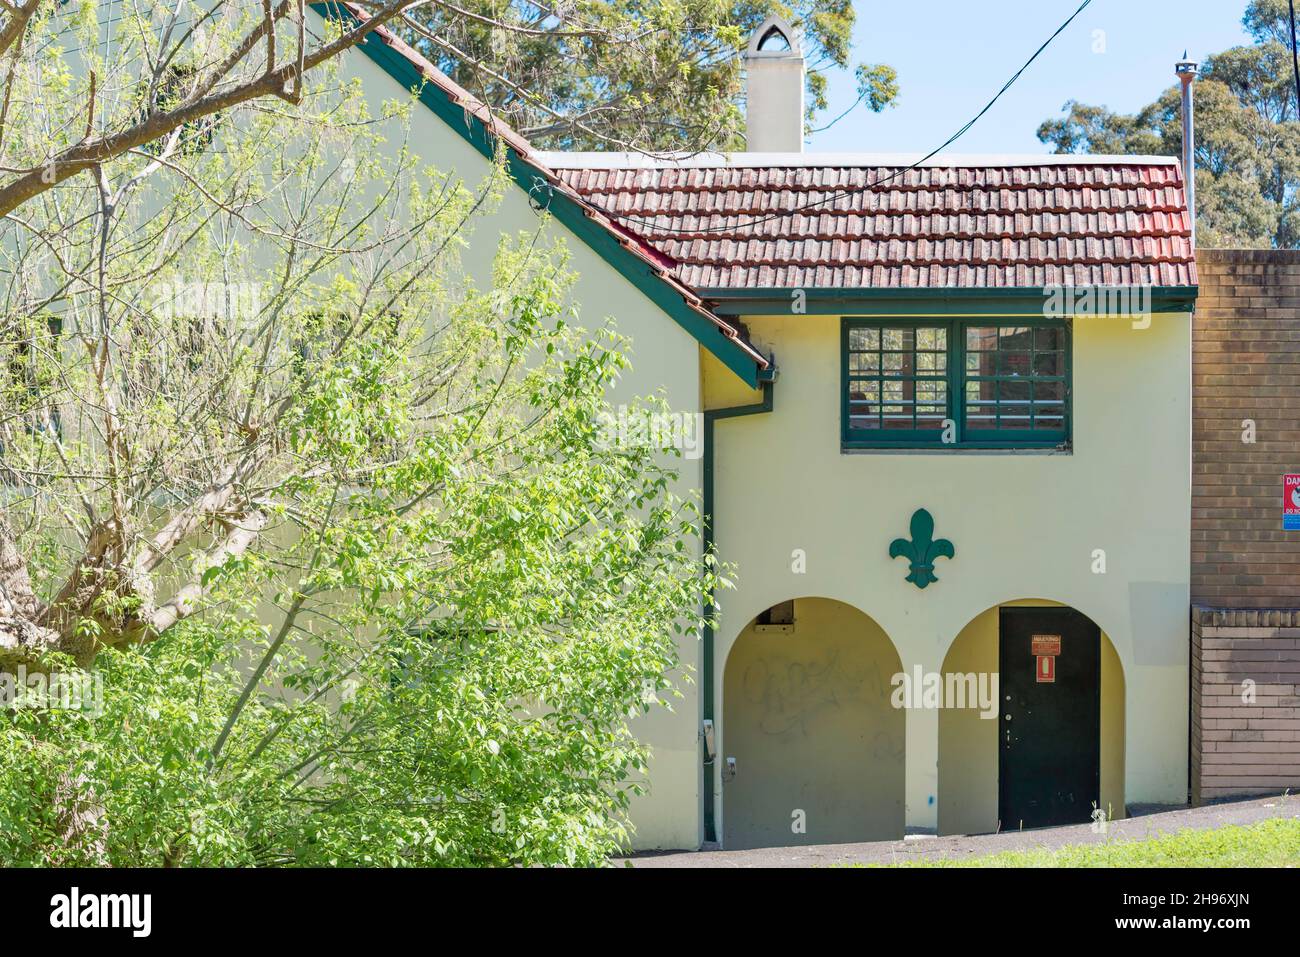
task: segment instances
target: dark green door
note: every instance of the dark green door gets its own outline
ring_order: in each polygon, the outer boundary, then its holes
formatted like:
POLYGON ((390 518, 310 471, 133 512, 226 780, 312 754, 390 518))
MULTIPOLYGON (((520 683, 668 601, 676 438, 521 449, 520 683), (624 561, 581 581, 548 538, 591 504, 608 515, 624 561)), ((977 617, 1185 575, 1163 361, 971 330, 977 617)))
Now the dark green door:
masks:
POLYGON ((1000 610, 1000 690, 1002 709, 999 732, 999 815, 1002 831, 1088 822, 1095 806, 1099 806, 1100 730, 1100 633, 1098 627, 1083 615, 1069 608, 1004 608, 1000 610))

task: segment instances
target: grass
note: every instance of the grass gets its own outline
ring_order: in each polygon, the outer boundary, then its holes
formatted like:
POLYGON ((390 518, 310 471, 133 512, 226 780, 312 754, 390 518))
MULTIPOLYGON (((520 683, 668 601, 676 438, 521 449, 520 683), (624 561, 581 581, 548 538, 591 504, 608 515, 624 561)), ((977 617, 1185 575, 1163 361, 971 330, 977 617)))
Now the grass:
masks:
POLYGON ((1188 830, 1141 840, 1117 840, 1099 844, 1069 845, 1053 850, 1010 851, 986 856, 961 859, 919 860, 887 866, 910 867, 1210 867, 1300 867, 1300 818, 1278 818, 1247 825, 1232 825, 1210 830, 1188 830))

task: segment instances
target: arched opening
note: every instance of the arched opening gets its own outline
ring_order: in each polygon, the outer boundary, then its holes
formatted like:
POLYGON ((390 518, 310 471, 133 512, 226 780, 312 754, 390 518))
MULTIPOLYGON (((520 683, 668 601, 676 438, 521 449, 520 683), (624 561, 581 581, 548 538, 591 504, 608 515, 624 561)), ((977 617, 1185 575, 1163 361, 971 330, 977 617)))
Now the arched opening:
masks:
POLYGON ((778 26, 771 26, 760 38, 757 45, 758 51, 773 52, 784 52, 791 50, 791 44, 787 35, 778 26))
POLYGON ((795 599, 792 616, 779 604, 747 625, 730 649, 723 676, 723 720, 718 758, 723 782, 723 846, 729 849, 896 839, 904 835, 904 784, 905 711, 891 706, 891 679, 902 670, 900 658, 891 640, 874 620, 851 605, 816 597, 795 599))
MULTIPOLYGON (((1061 603, 1049 600, 1030 599, 1007 602, 990 608, 973 618, 958 634, 947 651, 942 670, 946 681, 999 673, 998 706, 996 713, 987 719, 979 708, 944 708, 939 717, 938 804, 938 830, 940 834, 986 833, 1017 828, 1017 822, 1000 821, 999 762, 1007 757, 999 752, 1005 745, 1008 676, 1000 674, 1004 609, 1056 609, 1081 615, 1061 603)), ((1125 769, 1125 682, 1122 663, 1106 631, 1095 625, 1098 636, 1096 693, 1098 718, 1096 730, 1099 780, 1096 797, 1088 793, 1085 805, 1110 820, 1125 817, 1124 783, 1125 769)), ((1025 658, 1031 674, 1038 663, 1025 658)))
POLYGON ((789 22, 777 15, 771 15, 760 24, 750 36, 747 47, 747 56, 763 55, 770 57, 801 57, 801 35, 789 22))

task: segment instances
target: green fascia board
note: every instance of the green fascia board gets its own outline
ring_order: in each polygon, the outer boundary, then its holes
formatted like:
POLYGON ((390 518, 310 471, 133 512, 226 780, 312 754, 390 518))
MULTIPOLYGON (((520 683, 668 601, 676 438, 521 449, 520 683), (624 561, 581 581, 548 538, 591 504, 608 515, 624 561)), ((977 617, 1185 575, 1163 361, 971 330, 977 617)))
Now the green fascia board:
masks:
MULTIPOLYGON (((900 316, 951 315, 1041 315, 1043 302, 1055 287, 1033 287, 1009 289, 910 288, 853 289, 811 287, 802 289, 788 288, 733 289, 711 288, 697 290, 702 299, 710 303, 713 313, 723 316, 791 315, 796 292, 804 294, 804 313, 812 315, 900 316)), ((1160 313, 1192 312, 1198 293, 1197 286, 1152 287, 1152 311, 1160 313)))
MULTIPOLYGON (((754 359, 706 318, 690 308, 682 297, 668 286, 647 263, 623 247, 609 231, 592 221, 580 204, 562 192, 553 190, 535 168, 526 162, 507 144, 505 148, 509 176, 536 202, 542 202, 547 211, 632 284, 751 388, 759 388, 761 369, 754 359)), ((451 100, 444 90, 427 81, 415 66, 373 32, 357 47, 406 90, 418 91, 419 101, 488 160, 494 159, 497 140, 479 118, 451 100)), ((327 3, 312 3, 312 9, 325 18, 354 17, 348 9, 327 3)))

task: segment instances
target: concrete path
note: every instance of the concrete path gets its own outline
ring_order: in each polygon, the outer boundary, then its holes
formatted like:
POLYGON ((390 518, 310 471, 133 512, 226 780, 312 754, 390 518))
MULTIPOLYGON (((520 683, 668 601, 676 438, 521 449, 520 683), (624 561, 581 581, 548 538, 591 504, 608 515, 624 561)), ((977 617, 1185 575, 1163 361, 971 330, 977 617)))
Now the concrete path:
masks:
POLYGON ((1300 795, 1283 796, 1191 808, 1132 808, 1133 817, 1110 823, 1105 834, 1094 832, 1090 824, 987 835, 909 838, 898 841, 725 851, 646 852, 628 859, 634 867, 671 868, 820 867, 849 864, 893 863, 919 859, 964 858, 1012 850, 1053 849, 1068 845, 1139 839, 1191 829, 1210 829, 1231 824, 1247 824, 1271 818, 1287 817, 1300 819, 1300 795))

